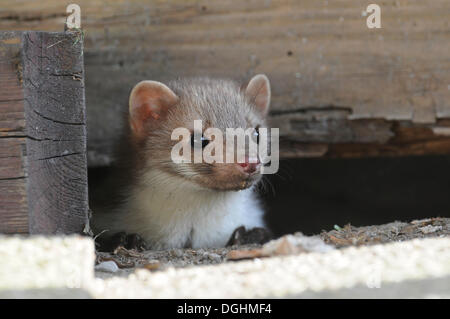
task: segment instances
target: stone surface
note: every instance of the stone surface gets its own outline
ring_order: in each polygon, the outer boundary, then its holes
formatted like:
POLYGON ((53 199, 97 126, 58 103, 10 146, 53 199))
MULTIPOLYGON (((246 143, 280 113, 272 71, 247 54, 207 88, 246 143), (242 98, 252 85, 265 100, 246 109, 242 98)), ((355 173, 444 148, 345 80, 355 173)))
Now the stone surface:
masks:
POLYGON ((432 279, 414 280, 408 280, 397 283, 387 283, 382 285, 378 288, 370 288, 366 285, 358 285, 354 287, 334 290, 325 290, 316 292, 312 291, 308 291, 303 293, 289 296, 286 298, 298 298, 309 299, 313 298, 328 299, 341 299, 352 298, 356 299, 367 298, 384 298, 388 299, 405 298, 450 298, 450 276, 432 279))
POLYGON ((55 237, 33 236, 29 237, 19 236, 0 236, 0 291, 11 290, 50 288, 80 288, 88 283, 94 276, 94 264, 95 258, 93 241, 87 237, 77 236, 55 237))
POLYGON ((78 288, 46 288, 42 289, 36 289, 0 290, 0 299, 58 299, 88 299, 92 298, 90 294, 86 290, 78 288))
POLYGON ((104 261, 106 262, 102 262, 94 267, 96 271, 101 271, 105 272, 114 273, 118 271, 120 269, 114 261, 104 261))
POLYGON ((96 262, 101 265, 114 263, 118 269, 114 272, 97 271, 94 276, 94 246, 91 239, 79 236, 57 237, 40 237, 0 236, 0 298, 268 298, 436 298, 450 298, 450 237, 445 235, 448 230, 448 219, 431 219, 419 221, 357 228, 347 226, 315 237, 305 237, 299 233, 285 236, 264 246, 251 245, 214 249, 176 249, 164 251, 147 251, 140 253, 120 248, 113 254, 97 253, 96 262), (251 260, 235 261, 226 258, 230 251, 258 251, 269 257, 252 256, 251 260), (418 237, 428 237, 433 234, 434 238, 411 238, 418 237), (387 237, 382 235, 382 230, 386 230, 387 237), (418 229, 426 227, 426 233, 418 229), (367 236, 376 239, 368 241, 367 236), (432 227, 437 227, 432 233, 432 227))
MULTIPOLYGON (((428 296, 433 296, 433 282, 440 283, 439 278, 447 278, 450 274, 450 238, 430 238, 376 245, 344 248, 321 253, 317 252, 288 256, 283 256, 224 263, 217 265, 194 266, 183 268, 170 267, 164 270, 153 272, 143 269, 138 269, 132 274, 125 278, 118 276, 102 279, 97 278, 89 290, 95 298, 248 298, 322 296, 340 296, 335 292, 344 291, 342 296, 359 297, 358 293, 349 294, 346 289, 371 288, 369 297, 384 298, 383 287, 391 287, 399 294, 390 294, 391 297, 401 298, 409 296, 407 286, 399 287, 405 282, 414 282, 416 291, 420 291, 422 284, 427 287, 428 296)), ((443 297, 448 296, 450 287, 439 285, 434 296, 443 297)))

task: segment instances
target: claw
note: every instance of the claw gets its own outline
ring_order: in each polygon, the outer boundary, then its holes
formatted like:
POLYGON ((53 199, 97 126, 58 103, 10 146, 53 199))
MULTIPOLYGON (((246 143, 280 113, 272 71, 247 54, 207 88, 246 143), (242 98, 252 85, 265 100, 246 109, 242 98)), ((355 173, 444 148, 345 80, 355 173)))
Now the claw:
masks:
POLYGON ((268 229, 260 227, 253 228, 247 231, 244 226, 240 226, 233 232, 226 246, 240 245, 251 244, 263 244, 267 242, 272 238, 272 234, 268 229))

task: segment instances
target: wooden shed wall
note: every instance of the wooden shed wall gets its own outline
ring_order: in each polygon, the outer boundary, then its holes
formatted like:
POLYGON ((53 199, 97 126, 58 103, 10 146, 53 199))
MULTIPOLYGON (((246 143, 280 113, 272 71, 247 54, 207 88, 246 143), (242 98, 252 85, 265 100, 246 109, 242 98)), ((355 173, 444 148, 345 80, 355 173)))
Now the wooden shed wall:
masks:
MULTIPOLYGON (((190 0, 150 1, 146 0, 122 1, 78 0, 82 15, 82 26, 85 31, 86 96, 88 113, 89 161, 91 166, 109 164, 112 144, 121 127, 121 113, 126 112, 127 96, 133 84, 143 79, 166 81, 174 77, 202 75, 233 78, 242 81, 257 73, 266 73, 271 80, 273 93, 271 115, 272 125, 280 127, 282 138, 282 155, 286 157, 394 155, 450 153, 450 48, 450 2, 446 0, 385 0, 377 2, 381 8, 382 29, 367 29, 365 11, 370 1, 354 0, 305 1, 283 0, 234 0, 196 1, 190 0)), ((65 7, 72 1, 42 0, 17 4, 13 1, 3 1, 0 12, 0 30, 61 30, 65 19, 65 7)))

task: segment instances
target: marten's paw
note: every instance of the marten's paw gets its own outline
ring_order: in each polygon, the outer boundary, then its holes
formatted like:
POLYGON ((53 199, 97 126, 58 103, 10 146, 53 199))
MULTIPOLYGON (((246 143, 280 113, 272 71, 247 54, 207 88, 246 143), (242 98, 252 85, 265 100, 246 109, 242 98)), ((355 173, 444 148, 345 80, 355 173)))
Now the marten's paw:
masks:
POLYGON ((253 244, 263 244, 267 242, 272 239, 272 234, 268 229, 260 227, 253 228, 248 230, 243 226, 236 229, 231 236, 226 246, 238 245, 253 244))
POLYGON ((98 251, 108 252, 112 252, 120 246, 122 246, 127 249, 134 249, 138 251, 142 251, 146 250, 148 246, 144 239, 140 235, 136 234, 128 234, 125 232, 119 232, 108 238, 102 239, 97 237, 96 243, 98 251))

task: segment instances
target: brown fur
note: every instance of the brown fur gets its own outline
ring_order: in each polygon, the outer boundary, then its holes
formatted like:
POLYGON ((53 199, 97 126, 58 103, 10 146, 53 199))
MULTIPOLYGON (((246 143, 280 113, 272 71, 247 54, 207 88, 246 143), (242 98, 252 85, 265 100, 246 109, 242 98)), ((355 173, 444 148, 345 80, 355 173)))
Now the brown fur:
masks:
MULTIPOLYGON (((170 183, 182 179, 193 190, 184 189, 188 191, 197 192, 195 196, 210 196, 214 193, 231 192, 251 187, 261 178, 258 171, 252 174, 244 173, 237 163, 190 163, 176 164, 171 159, 171 150, 178 141, 171 141, 172 130, 181 126, 193 132, 194 120, 203 120, 203 131, 210 127, 218 128, 225 133, 226 128, 245 128, 266 127, 265 118, 270 98, 270 87, 265 88, 267 97, 262 99, 257 96, 261 90, 261 78, 255 77, 249 82, 254 84, 250 95, 233 81, 207 78, 191 78, 169 82, 167 86, 149 83, 149 85, 156 85, 157 90, 150 92, 139 92, 137 97, 130 95, 130 111, 131 115, 127 115, 124 133, 118 145, 116 167, 108 182, 108 187, 103 197, 108 199, 107 206, 99 210, 106 212, 110 209, 115 212, 115 229, 119 220, 120 207, 131 206, 123 205, 133 200, 133 194, 146 191, 157 186, 147 178, 149 172, 163 172, 169 176, 175 177, 170 183), (145 112, 139 107, 146 107, 145 112)), ((261 225, 261 221, 256 220, 252 225, 261 225)), ((123 218, 130 219, 132 212, 127 212, 128 216, 123 218)), ((174 187, 179 192, 185 190, 174 187)), ((224 145, 227 140, 224 134, 224 145)), ((160 241, 158 245, 165 247, 160 241)), ((94 216, 97 211, 94 206, 94 216)), ((105 218, 102 222, 104 228, 105 218)), ((154 214, 159 212, 148 212, 154 214)))

